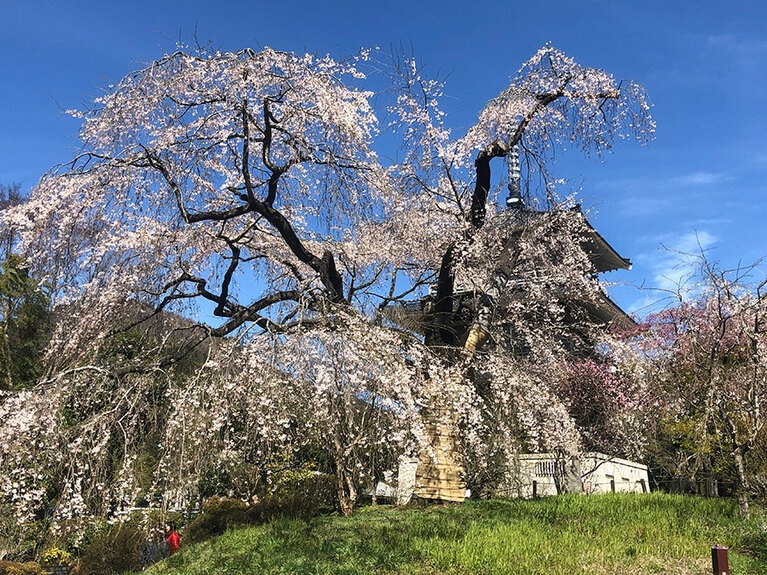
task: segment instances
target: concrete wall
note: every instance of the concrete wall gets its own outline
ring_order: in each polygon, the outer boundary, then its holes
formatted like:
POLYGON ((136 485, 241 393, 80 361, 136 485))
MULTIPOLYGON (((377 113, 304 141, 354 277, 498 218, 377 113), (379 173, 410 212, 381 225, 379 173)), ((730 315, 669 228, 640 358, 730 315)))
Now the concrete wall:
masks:
POLYGON ((619 458, 612 457, 599 453, 585 453, 581 460, 581 468, 584 491, 589 493, 620 492, 642 492, 649 491, 649 480, 647 466, 639 463, 619 458))
POLYGON ((573 457, 564 457, 549 453, 519 455, 513 465, 506 482, 498 492, 499 496, 531 498, 535 496, 548 496, 566 492, 607 493, 612 491, 619 492, 641 492, 649 490, 649 483, 647 467, 639 463, 598 453, 592 452, 573 457))

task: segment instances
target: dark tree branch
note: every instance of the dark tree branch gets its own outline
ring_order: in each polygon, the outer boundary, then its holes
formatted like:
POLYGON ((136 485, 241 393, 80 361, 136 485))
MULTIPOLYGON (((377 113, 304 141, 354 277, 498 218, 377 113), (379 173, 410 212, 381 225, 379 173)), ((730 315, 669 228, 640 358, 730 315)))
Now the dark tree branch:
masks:
POLYGON ((242 168, 243 178, 247 194, 248 202, 252 204, 255 200, 255 194, 250 172, 250 127, 249 129, 250 120, 248 112, 247 100, 245 100, 242 105, 243 137, 242 168))
POLYGON ((457 244, 453 243, 443 256, 438 274, 436 298, 434 306, 434 320, 435 330, 438 341, 444 345, 453 346, 457 343, 452 323, 453 319, 454 273, 457 244))
POLYGON ((220 301, 213 313, 216 315, 222 315, 224 312, 224 302, 228 301, 229 290, 233 276, 239 264, 241 251, 239 247, 232 241, 227 238, 224 238, 232 253, 230 264, 228 266, 221 284, 220 297, 220 301))
POLYGON ((229 334, 248 322, 252 322, 259 327, 265 330, 280 332, 285 331, 285 326, 277 323, 261 315, 260 312, 275 304, 287 301, 300 301, 301 296, 301 292, 296 290, 286 290, 267 295, 246 307, 242 307, 226 322, 220 326, 210 331, 213 336, 224 336, 229 334))
POLYGON ((186 223, 195 223, 207 221, 225 221, 237 218, 254 212, 264 217, 277 232, 298 259, 319 274, 322 283, 328 291, 329 300, 334 303, 345 303, 342 278, 337 270, 333 254, 326 250, 321 259, 308 250, 284 215, 273 206, 271 194, 276 194, 277 181, 286 168, 275 167, 270 180, 270 192, 265 201, 261 201, 248 191, 247 203, 228 209, 190 213, 185 204, 183 192, 162 161, 147 149, 144 154, 150 166, 159 171, 173 192, 182 217, 186 223))
POLYGON ((486 205, 491 183, 491 177, 490 162, 493 158, 505 156, 508 150, 501 143, 497 142, 479 153, 475 161, 476 181, 470 209, 470 222, 474 230, 481 228, 484 223, 486 212, 486 205))

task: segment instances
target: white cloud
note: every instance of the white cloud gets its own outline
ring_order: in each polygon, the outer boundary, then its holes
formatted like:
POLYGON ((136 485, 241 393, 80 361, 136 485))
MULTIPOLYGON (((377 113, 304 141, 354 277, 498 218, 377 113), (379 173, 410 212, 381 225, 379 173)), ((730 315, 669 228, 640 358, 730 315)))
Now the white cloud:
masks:
POLYGON ((643 270, 645 277, 641 282, 642 295, 627 305, 625 310, 643 316, 660 310, 676 301, 676 294, 688 292, 687 280, 694 275, 701 254, 714 248, 720 239, 708 231, 691 231, 677 235, 667 235, 647 240, 650 244, 658 246, 654 251, 641 253, 634 259, 636 271, 643 270))
POLYGON ((683 235, 676 237, 672 243, 662 242, 672 250, 688 254, 699 255, 701 250, 706 250, 716 243, 717 239, 713 234, 706 231, 692 231, 683 235))
POLYGON ((715 173, 698 171, 687 174, 672 177, 664 181, 658 182, 661 187, 670 187, 708 185, 721 183, 727 181, 728 177, 722 173, 715 173))
POLYGON ((643 254, 639 257, 651 274, 654 287, 662 290, 675 292, 684 286, 685 281, 693 274, 700 255, 711 249, 718 241, 717 237, 706 231, 691 231, 675 237, 661 238, 659 242, 660 246, 656 252, 643 254))
POLYGON ((762 67, 764 57, 767 56, 767 41, 760 38, 750 37, 728 34, 708 36, 707 41, 708 47, 713 50, 730 57, 736 66, 740 68, 745 68, 754 69, 762 67))
POLYGON ((686 213, 692 203, 696 205, 705 205, 710 199, 711 192, 720 192, 712 186, 722 186, 721 190, 725 189, 724 184, 733 181, 732 175, 721 172, 694 171, 665 177, 642 177, 603 183, 603 189, 616 198, 611 202, 621 213, 630 214, 634 217, 661 216, 677 213, 682 210, 686 213))

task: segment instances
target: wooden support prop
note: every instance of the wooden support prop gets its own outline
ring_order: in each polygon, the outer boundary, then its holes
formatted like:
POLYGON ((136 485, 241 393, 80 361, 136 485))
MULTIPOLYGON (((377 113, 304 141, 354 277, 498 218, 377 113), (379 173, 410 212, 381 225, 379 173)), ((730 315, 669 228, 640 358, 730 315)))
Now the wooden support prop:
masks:
POLYGON ((727 548, 720 545, 717 545, 711 548, 713 575, 730 575, 730 571, 728 563, 728 559, 727 548))

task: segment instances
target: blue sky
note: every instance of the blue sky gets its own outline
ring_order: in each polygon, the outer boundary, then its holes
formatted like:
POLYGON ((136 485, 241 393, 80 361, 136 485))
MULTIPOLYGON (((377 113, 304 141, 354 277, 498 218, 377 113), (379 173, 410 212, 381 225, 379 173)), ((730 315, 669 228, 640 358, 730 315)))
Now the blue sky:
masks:
POLYGON ((368 46, 405 46, 429 73, 447 78, 449 121, 458 135, 471 124, 484 103, 500 91, 523 62, 548 41, 584 65, 606 69, 618 78, 635 80, 648 90, 657 124, 657 138, 647 147, 622 142, 603 161, 560 154, 552 171, 582 190, 583 205, 596 211, 591 222, 620 253, 634 262, 632 271, 607 274, 613 296, 626 310, 644 312, 646 303, 661 296, 638 287, 669 288, 679 273, 677 251, 695 251, 698 244, 707 249, 710 258, 726 267, 749 264, 767 254, 767 235, 763 223, 767 217, 767 145, 767 5, 758 0, 733 3, 683 0, 598 0, 531 2, 468 0, 307 1, 265 2, 259 0, 88 2, 81 0, 1 0, 0 11, 0 184, 20 183, 27 192, 47 169, 72 157, 77 147, 78 122, 64 114, 65 109, 86 107, 102 90, 128 73, 176 48, 176 42, 209 44, 223 50, 269 46, 283 50, 348 56, 368 46))

